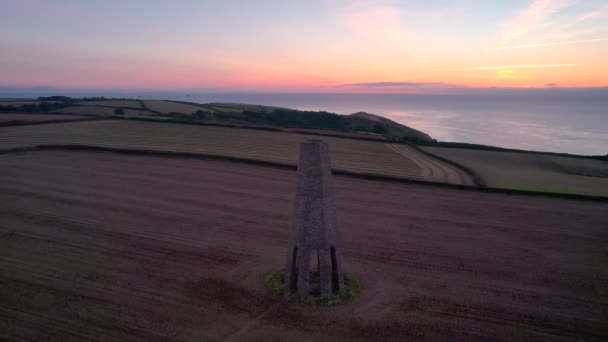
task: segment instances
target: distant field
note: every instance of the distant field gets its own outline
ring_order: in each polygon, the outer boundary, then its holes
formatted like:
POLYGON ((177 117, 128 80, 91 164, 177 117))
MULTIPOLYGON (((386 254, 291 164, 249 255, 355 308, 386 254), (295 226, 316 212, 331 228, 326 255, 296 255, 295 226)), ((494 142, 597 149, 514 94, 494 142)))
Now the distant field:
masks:
POLYGON ((142 108, 140 102, 135 100, 102 100, 98 101, 83 101, 76 103, 84 106, 102 106, 119 107, 142 108))
POLYGON ((387 146, 402 155, 412 160, 421 168, 423 177, 426 179, 431 179, 438 182, 457 184, 474 185, 469 175, 461 169, 453 167, 447 168, 445 163, 421 153, 412 147, 406 145, 392 144, 387 144, 387 146))
POLYGON ((210 103, 206 105, 208 105, 218 109, 227 111, 231 110, 233 111, 254 110, 252 111, 261 110, 287 109, 286 107, 270 106, 252 104, 232 103, 210 103))
POLYGON ((75 119, 88 118, 87 116, 75 115, 49 114, 41 114, 19 113, 2 113, 0 116, 0 123, 11 122, 15 121, 24 122, 45 121, 56 120, 75 119))
POLYGON ((601 160, 573 158, 558 156, 543 156, 552 162, 556 166, 558 170, 569 174, 582 176, 599 177, 608 178, 608 162, 602 161, 601 160))
MULTIPOLYGON (((104 116, 110 116, 114 114, 116 108, 105 107, 93 106, 71 106, 73 107, 62 108, 54 112, 64 113, 87 114, 93 115, 104 116)), ((154 115, 154 113, 147 111, 143 110, 127 109, 123 109, 125 115, 154 115)))
POLYGON ((214 111, 224 113, 235 114, 243 112, 243 110, 238 108, 231 107, 211 106, 209 108, 214 111))
MULTIPOLYGON (((320 137, 310 135, 217 127, 114 120, 66 124, 60 126, 50 125, 4 128, 0 137, 0 149, 6 149, 44 144, 76 144, 142 150, 171 151, 223 156, 265 161, 293 165, 297 164, 299 142, 320 137)), ((397 151, 384 143, 327 137, 322 138, 329 142, 333 168, 339 170, 362 174, 369 174, 419 180, 448 182, 446 183, 473 185, 472 180, 468 177, 442 177, 444 173, 451 174, 457 173, 451 165, 439 161, 429 162, 429 158, 414 150, 397 151), (434 168, 434 173, 428 172, 429 167, 434 168), (442 172, 435 169, 447 170, 442 172)))
POLYGON ((186 104, 167 101, 157 100, 145 100, 144 103, 150 110, 166 114, 173 112, 187 114, 192 114, 200 110, 205 110, 205 108, 193 105, 186 104))
POLYGON ((597 160, 512 152, 502 152, 467 149, 432 147, 423 147, 423 150, 447 159, 454 161, 475 171, 485 180, 488 186, 500 188, 546 192, 580 194, 603 196, 608 196, 608 163, 597 160))
POLYGON ((42 101, 0 101, 0 106, 6 106, 10 105, 15 106, 20 106, 25 105, 36 104, 36 105, 40 103, 42 101))

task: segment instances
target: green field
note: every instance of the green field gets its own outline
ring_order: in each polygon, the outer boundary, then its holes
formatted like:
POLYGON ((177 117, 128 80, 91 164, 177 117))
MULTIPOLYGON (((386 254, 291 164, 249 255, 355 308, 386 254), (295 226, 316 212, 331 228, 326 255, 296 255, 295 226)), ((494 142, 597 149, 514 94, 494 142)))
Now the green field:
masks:
POLYGON ((490 151, 470 149, 434 147, 421 147, 424 151, 456 162, 475 171, 486 183, 490 187, 519 190, 568 194, 575 194, 601 196, 608 196, 608 162, 585 158, 577 158, 531 153, 490 151))
POLYGON ((155 100, 145 100, 144 103, 146 107, 153 111, 165 114, 169 113, 173 113, 192 114, 200 110, 208 110, 200 106, 169 101, 155 100))
POLYGON ((209 107, 209 108, 216 112, 233 114, 237 114, 242 112, 243 110, 238 108, 232 107, 212 106, 209 107))

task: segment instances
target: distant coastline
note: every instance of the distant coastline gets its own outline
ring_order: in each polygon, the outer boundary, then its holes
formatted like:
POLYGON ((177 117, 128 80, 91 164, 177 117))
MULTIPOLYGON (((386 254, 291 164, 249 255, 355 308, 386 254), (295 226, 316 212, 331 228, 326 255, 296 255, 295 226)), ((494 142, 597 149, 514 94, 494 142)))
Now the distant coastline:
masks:
MULTIPOLYGON (((345 94, 331 94, 209 93, 147 92, 136 93, 126 92, 111 93, 96 92, 92 95, 149 99, 153 98, 202 103, 207 102, 228 102, 251 103, 305 110, 325 111, 346 114, 362 111, 377 114, 426 133, 440 141, 466 143, 529 151, 541 151, 582 155, 605 155, 608 151, 608 129, 607 120, 608 96, 599 96, 601 89, 590 93, 568 92, 566 96, 542 96, 514 94, 502 96, 452 95, 345 94)), ((40 93, 4 93, 0 92, 0 97, 25 98, 40 93)), ((66 91, 65 95, 89 95, 82 93, 72 94, 66 91)))

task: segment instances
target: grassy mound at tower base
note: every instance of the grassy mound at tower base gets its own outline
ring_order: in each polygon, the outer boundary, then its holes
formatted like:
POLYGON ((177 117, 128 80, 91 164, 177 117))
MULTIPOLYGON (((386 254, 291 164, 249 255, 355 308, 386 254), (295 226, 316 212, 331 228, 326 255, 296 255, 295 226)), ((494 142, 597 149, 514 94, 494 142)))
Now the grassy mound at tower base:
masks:
POLYGON ((305 298, 301 298, 296 294, 290 294, 288 290, 284 286, 284 270, 276 270, 264 274, 264 284, 271 290, 273 294, 284 297, 291 301, 299 303, 324 306, 341 304, 348 301, 361 292, 361 285, 355 280, 344 275, 344 289, 338 293, 328 297, 322 297, 320 294, 319 281, 319 273, 314 271, 311 274, 310 281, 311 291, 309 296, 305 298))

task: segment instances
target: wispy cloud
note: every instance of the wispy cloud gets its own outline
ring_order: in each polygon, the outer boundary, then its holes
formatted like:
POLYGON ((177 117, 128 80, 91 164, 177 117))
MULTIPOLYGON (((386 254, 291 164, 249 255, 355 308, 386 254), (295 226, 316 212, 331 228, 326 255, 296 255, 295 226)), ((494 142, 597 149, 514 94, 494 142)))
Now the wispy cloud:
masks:
POLYGON ((402 24, 402 16, 401 9, 390 2, 381 1, 375 2, 359 2, 345 9, 342 15, 343 21, 347 27, 361 35, 378 40, 398 41, 405 35, 407 31, 406 27, 402 24))
POLYGON ((550 84, 545 84, 545 87, 555 87, 559 85, 555 83, 548 83, 550 84))
POLYGON ((415 87, 438 86, 449 86, 448 84, 440 82, 365 82, 361 83, 354 83, 344 84, 340 86, 347 87, 415 87))
POLYGON ((599 34, 606 34, 608 31, 608 26, 597 26, 595 27, 587 27, 579 29, 573 30, 569 30, 559 35, 565 39, 570 39, 579 37, 592 36, 596 36, 599 34))
POLYGON ((600 8, 581 14, 577 19, 577 21, 584 21, 595 18, 600 17, 607 16, 608 14, 608 6, 605 6, 600 8))
POLYGON ((578 65, 576 64, 542 64, 538 65, 518 65, 496 66, 485 66, 475 67, 459 68, 455 68, 433 69, 428 71, 454 71, 475 70, 489 70, 508 69, 512 69, 535 68, 543 68, 566 67, 570 67, 578 65))
POLYGON ((503 34, 503 40, 510 41, 524 35, 533 30, 542 23, 546 19, 570 4, 570 0, 535 0, 514 18, 505 25, 505 30, 503 34))
POLYGON ((497 50, 513 49, 532 48, 543 47, 547 46, 562 45, 585 43, 604 41, 608 41, 608 38, 598 38, 594 39, 580 40, 571 41, 553 42, 539 43, 527 44, 523 45, 505 46, 500 46, 493 49, 497 50))

